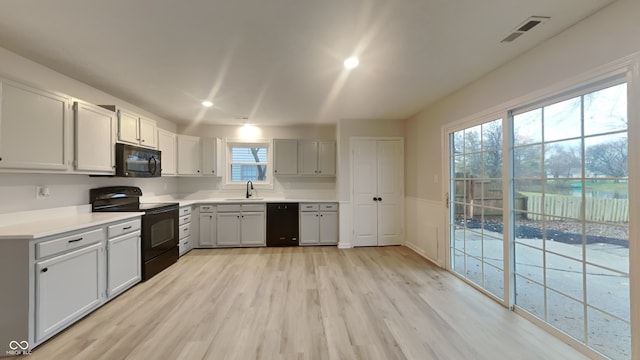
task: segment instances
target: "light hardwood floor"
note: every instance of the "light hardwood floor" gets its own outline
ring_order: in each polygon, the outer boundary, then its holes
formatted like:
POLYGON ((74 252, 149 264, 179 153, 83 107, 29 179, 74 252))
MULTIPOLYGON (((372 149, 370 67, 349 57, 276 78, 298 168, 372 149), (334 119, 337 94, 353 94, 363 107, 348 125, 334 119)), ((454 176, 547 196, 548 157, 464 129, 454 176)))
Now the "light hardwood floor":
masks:
POLYGON ((334 247, 302 247, 298 248, 266 248, 193 250, 172 267, 150 280, 131 289, 33 351, 30 360, 45 359, 392 359, 584 359, 582 355, 521 317, 507 310, 447 272, 436 267, 405 247, 363 248, 341 250, 334 247))

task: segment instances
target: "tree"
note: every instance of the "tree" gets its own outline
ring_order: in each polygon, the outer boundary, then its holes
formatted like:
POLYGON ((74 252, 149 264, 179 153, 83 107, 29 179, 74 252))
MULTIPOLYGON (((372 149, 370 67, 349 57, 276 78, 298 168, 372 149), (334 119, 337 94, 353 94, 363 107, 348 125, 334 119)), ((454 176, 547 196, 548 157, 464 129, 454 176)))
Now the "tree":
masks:
POLYGON ((595 174, 599 174, 612 177, 628 177, 628 165, 627 161, 628 155, 628 139, 626 137, 614 139, 614 141, 592 145, 587 148, 585 156, 585 168, 595 174))
MULTIPOLYGON (((261 181, 265 181, 266 179, 266 166, 257 164, 256 166, 258 175, 257 176, 256 180, 261 181)), ((253 147, 251 148, 250 149, 251 153, 256 163, 260 162, 259 154, 257 153, 262 149, 253 147)))
POLYGON ((579 149, 564 147, 557 145, 548 145, 545 150, 546 154, 545 167, 546 172, 555 178, 566 177, 572 177, 572 176, 576 170, 580 170, 581 164, 581 158, 579 154, 579 149))

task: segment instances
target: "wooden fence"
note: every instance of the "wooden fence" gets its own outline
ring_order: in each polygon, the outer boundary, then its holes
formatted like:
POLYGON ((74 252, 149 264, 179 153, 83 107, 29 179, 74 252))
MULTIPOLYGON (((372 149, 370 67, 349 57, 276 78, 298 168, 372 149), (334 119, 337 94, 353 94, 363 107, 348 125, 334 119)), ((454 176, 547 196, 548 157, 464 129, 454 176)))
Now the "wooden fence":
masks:
MULTIPOLYGON (((542 193, 535 193, 524 192, 520 193, 526 197, 526 204, 527 218, 533 220, 543 220, 542 212, 547 216, 557 216, 573 218, 581 218, 581 210, 582 201, 581 197, 574 196, 552 195, 547 194, 544 199, 544 205, 542 193)), ((585 204, 585 220, 590 221, 621 222, 629 222, 629 199, 587 198, 585 204)))

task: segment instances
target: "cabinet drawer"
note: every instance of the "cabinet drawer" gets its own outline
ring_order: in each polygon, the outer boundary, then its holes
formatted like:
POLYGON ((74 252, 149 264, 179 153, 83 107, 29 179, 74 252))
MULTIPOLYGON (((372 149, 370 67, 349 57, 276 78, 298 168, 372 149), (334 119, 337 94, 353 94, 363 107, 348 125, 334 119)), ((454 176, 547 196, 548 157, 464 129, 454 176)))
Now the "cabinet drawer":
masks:
POLYGON ((241 204, 227 204, 223 205, 218 205, 218 209, 217 207, 218 212, 240 212, 241 208, 241 204))
POLYGON ((214 206, 212 205, 203 205, 201 206, 200 207, 200 212, 203 213, 209 213, 213 212, 214 208, 214 206))
POLYGON ((187 206, 185 207, 181 207, 179 210, 179 216, 183 216, 191 214, 192 211, 191 206, 187 206))
POLYGON ((117 237, 117 236, 138 230, 141 228, 141 221, 138 219, 135 220, 121 223, 114 225, 108 227, 107 233, 109 238, 117 237))
POLYGON ((190 224, 186 224, 179 227, 179 239, 182 239, 188 236, 190 236, 191 232, 190 228, 190 224))
POLYGON ((317 204, 300 204, 300 211, 318 211, 319 209, 319 205, 317 204))
POLYGON ((43 258, 73 249, 79 248, 84 246, 102 241, 105 239, 105 232, 103 228, 85 232, 81 232, 36 244, 36 255, 37 259, 43 258))
POLYGON ((183 255, 192 248, 190 242, 191 242, 190 237, 187 237, 180 240, 178 245, 179 249, 179 255, 181 256, 183 255))
POLYGON ((320 210, 323 211, 337 211, 338 209, 338 204, 334 203, 329 203, 325 204, 320 204, 320 210))
POLYGON ((241 210, 244 212, 264 212, 265 210, 265 205, 261 204, 244 204, 241 206, 241 210))
POLYGON ((179 219, 179 226, 190 223, 191 215, 184 215, 186 216, 181 216, 179 219))

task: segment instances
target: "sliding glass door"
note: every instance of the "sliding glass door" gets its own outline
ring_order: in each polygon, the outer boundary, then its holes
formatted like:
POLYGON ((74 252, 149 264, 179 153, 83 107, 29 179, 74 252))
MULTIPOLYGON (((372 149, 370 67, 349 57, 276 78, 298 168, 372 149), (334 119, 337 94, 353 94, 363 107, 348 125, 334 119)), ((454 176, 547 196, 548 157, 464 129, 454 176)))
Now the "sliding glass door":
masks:
POLYGON ((630 286, 629 281, 629 201, 627 107, 627 85, 621 76, 505 113, 504 118, 475 124, 449 133, 449 266, 452 271, 496 299, 526 316, 551 326, 590 348, 612 358, 631 358, 630 286))
POLYGON ((630 358, 630 329, 628 225, 627 96, 626 84, 618 84, 556 101, 513 112, 513 179, 514 201, 525 205, 513 208, 515 254, 515 305, 592 348, 614 358, 630 358))

